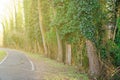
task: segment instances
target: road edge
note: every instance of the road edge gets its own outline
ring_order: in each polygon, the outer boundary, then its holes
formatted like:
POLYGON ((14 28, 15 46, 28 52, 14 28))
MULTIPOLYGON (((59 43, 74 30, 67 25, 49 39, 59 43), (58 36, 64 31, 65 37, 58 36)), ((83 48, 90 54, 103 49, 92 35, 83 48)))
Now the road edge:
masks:
POLYGON ((9 52, 5 51, 6 55, 2 60, 1 62, 0 60, 0 66, 8 57, 8 53, 9 52))
POLYGON ((34 71, 35 69, 35 67, 33 63, 30 59, 26 54, 24 54, 27 58, 29 62, 31 65, 31 71, 34 71))

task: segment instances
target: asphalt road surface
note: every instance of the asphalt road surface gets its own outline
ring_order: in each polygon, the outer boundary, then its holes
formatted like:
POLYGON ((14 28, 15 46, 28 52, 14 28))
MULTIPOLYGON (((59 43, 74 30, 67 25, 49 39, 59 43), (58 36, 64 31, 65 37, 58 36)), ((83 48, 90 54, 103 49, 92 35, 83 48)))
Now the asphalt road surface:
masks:
POLYGON ((7 56, 3 59, 4 60, 0 62, 0 80, 36 80, 35 77, 34 69, 34 65, 33 65, 32 61, 30 61, 26 55, 21 52, 14 50, 0 48, 0 50, 5 50, 7 52, 7 56))

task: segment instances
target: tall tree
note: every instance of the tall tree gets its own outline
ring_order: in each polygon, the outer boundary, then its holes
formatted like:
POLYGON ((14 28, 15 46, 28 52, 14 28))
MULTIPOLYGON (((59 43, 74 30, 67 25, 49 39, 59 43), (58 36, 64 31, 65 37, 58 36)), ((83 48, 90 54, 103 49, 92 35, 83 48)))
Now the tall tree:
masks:
POLYGON ((41 7, 40 3, 41 5, 40 0, 38 0, 38 4, 39 16, 39 21, 40 29, 42 37, 42 39, 44 50, 45 55, 47 55, 48 51, 47 52, 47 47, 45 39, 45 35, 43 26, 42 21, 42 16, 41 12, 42 12, 41 7))

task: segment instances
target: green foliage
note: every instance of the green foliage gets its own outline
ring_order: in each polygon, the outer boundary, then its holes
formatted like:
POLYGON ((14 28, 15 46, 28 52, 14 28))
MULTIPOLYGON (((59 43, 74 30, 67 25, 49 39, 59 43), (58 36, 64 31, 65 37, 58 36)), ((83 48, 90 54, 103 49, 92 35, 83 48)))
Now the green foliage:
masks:
MULTIPOLYGON (((114 63, 116 67, 119 67, 120 66, 120 51, 119 53, 120 49, 120 45, 119 43, 120 41, 117 39, 120 39, 120 35, 117 34, 120 33, 119 29, 120 30, 119 26, 120 27, 119 23, 120 25, 119 17, 117 23, 118 31, 116 35, 115 41, 117 46, 118 46, 117 51, 115 56, 114 54, 115 58, 115 62, 114 63)), ((115 73, 110 80, 119 80, 120 78, 119 74, 120 76, 120 72, 119 68, 118 69, 115 73)))
POLYGON ((83 35, 88 39, 89 39, 97 44, 99 40, 99 36, 98 36, 100 31, 99 30, 104 23, 101 22, 105 21, 101 18, 103 18, 104 15, 102 13, 101 9, 100 8, 100 4, 98 0, 88 1, 79 1, 81 0, 76 1, 70 0, 71 1, 66 0, 60 1, 62 0, 54 0, 54 4, 56 12, 56 15, 52 24, 56 26, 59 30, 60 36, 66 41, 70 43, 74 43, 80 39, 81 37, 81 35, 83 35), (100 15, 103 15, 103 16, 102 16, 100 15))
POLYGON ((72 55, 72 61, 74 62, 71 62, 79 68, 77 69, 79 69, 82 71, 87 71, 88 69, 88 63, 89 65, 88 60, 86 49, 85 43, 84 40, 85 42, 84 38, 83 41, 81 38, 81 41, 79 41, 73 44, 72 47, 73 45, 72 53, 75 53, 73 54, 72 55), (85 70, 82 70, 83 68, 85 70), (82 69, 81 69, 81 68, 82 68, 82 69))
POLYGON ((24 9, 25 17, 25 26, 27 33, 28 38, 27 36, 29 43, 30 41, 31 45, 34 45, 34 43, 36 40, 40 41, 41 37, 39 40, 40 34, 39 22, 38 11, 38 5, 36 4, 38 4, 37 0, 33 1, 26 0, 24 1, 24 5, 25 11, 24 9))
POLYGON ((82 8, 81 5, 82 5, 81 2, 83 1, 77 0, 53 0, 53 5, 52 5, 54 9, 55 13, 53 19, 51 23, 51 26, 56 26, 57 29, 60 35, 60 37, 62 40, 62 41, 72 44, 72 64, 78 66, 79 69, 81 66, 86 68, 88 67, 87 63, 88 65, 88 60, 86 56, 85 47, 84 48, 85 44, 85 39, 82 33, 82 30, 80 30, 80 25, 82 14, 80 13, 82 8), (82 60, 81 58, 82 56, 82 60))
POLYGON ((120 16, 117 20, 117 30, 115 38, 115 42, 120 48, 120 16))
POLYGON ((80 9, 80 15, 81 13, 80 17, 81 15, 80 20, 81 20, 80 23, 80 28, 82 32, 82 33, 86 38, 92 40, 90 41, 96 42, 97 39, 96 38, 97 35, 95 34, 97 34, 99 25, 98 26, 99 21, 100 17, 99 19, 100 14, 98 14, 100 10, 98 0, 94 0, 92 1, 88 2, 90 1, 81 1, 83 2, 79 5, 83 7, 80 9))
POLYGON ((53 44, 58 41, 55 40, 57 39, 56 36, 56 29, 55 31, 54 27, 50 27, 52 28, 46 33, 46 38, 48 42, 48 43, 53 43, 53 44), (51 41, 52 41, 53 42, 51 42, 51 41))
POLYGON ((57 44, 56 31, 54 28, 55 27, 51 27, 49 31, 47 32, 46 33, 46 38, 49 51, 49 57, 53 59, 56 59, 58 51, 57 53, 57 44))
POLYGON ((77 5, 77 2, 72 0, 68 1, 70 0, 64 0, 62 1, 58 0, 54 0, 54 6, 56 7, 54 7, 56 11, 56 14, 54 19, 51 25, 56 26, 58 28, 61 38, 66 41, 70 43, 76 43, 74 42, 79 41, 80 36, 81 38, 79 27, 79 11, 77 10, 78 8, 78 7, 74 5, 77 5))
POLYGON ((111 60, 114 65, 116 66, 120 66, 120 51, 119 53, 120 49, 116 44, 117 43, 112 42, 114 41, 108 40, 108 42, 103 46, 101 46, 101 58, 106 60, 110 57, 113 59, 111 60))
MULTIPOLYGON (((63 51, 66 52, 64 43, 68 43, 72 45, 72 64, 78 66, 82 64, 83 67, 88 68, 88 62, 85 43, 86 39, 88 39, 93 42, 96 46, 98 53, 100 52, 101 57, 103 60, 107 60, 110 56, 111 61, 116 67, 120 65, 120 37, 120 18, 117 19, 117 29, 116 33, 115 42, 110 40, 107 39, 109 38, 105 38, 107 34, 106 28, 105 26, 110 22, 115 22, 115 16, 114 11, 115 3, 110 0, 40 0, 40 9, 41 13, 40 17, 42 17, 41 23, 43 27, 43 31, 45 36, 45 41, 48 51, 48 56, 54 59, 56 59, 58 51, 57 37, 56 33, 58 32, 61 41, 65 41, 61 44, 63 44, 63 51)), ((44 48, 43 47, 43 44, 39 21, 38 0, 24 0, 23 3, 24 8, 21 7, 23 6, 19 4, 17 7, 18 7, 18 12, 15 12, 16 16, 11 14, 11 15, 8 22, 7 19, 4 23, 5 29, 4 36, 5 34, 4 41, 7 46, 13 45, 11 46, 13 46, 21 48, 29 48, 30 46, 31 51, 35 48, 37 52, 40 47, 44 48), (24 9, 24 20, 23 17, 23 13, 22 15, 24 9), (15 22, 14 20, 15 17, 15 22)), ((63 52, 63 58, 65 62, 65 55, 63 52)))
POLYGON ((120 51, 119 53, 120 49, 120 17, 118 17, 117 22, 117 30, 115 38, 115 42, 118 47, 118 49, 117 47, 118 51, 115 56, 116 62, 116 66, 120 66, 120 51))

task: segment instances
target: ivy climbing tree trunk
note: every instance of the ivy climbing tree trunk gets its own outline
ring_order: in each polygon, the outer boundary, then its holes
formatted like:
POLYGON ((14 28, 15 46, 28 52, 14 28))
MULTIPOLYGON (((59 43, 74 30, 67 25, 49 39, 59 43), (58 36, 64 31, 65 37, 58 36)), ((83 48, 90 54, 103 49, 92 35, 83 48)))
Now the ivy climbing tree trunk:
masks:
POLYGON ((100 73, 100 65, 97 55, 96 51, 96 47, 94 45, 90 40, 86 40, 87 56, 88 54, 89 63, 89 67, 90 73, 93 77, 93 75, 98 76, 100 73))
POLYGON ((57 29, 56 28, 56 33, 58 46, 58 51, 57 60, 61 62, 63 61, 63 53, 62 55, 63 52, 62 45, 59 34, 58 33, 57 29))
POLYGON ((45 41, 45 37, 44 30, 42 24, 42 16, 41 11, 40 0, 38 0, 38 4, 39 16, 39 22, 40 28, 42 39, 44 50, 45 55, 47 56, 47 51, 48 53, 47 49, 47 46, 45 41))
POLYGON ((72 55, 71 48, 71 44, 66 44, 66 64, 71 65, 71 53, 72 55))

